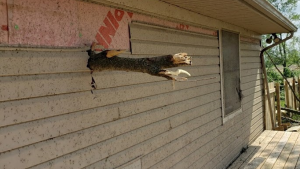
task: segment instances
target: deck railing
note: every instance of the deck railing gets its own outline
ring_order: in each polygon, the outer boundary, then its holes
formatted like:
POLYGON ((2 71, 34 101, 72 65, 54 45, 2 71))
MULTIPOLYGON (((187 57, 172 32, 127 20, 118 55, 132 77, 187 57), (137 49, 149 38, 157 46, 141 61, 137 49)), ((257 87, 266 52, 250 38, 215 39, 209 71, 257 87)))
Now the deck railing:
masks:
POLYGON ((278 83, 273 83, 275 82, 268 83, 269 87, 270 96, 272 110, 270 111, 269 107, 267 103, 268 99, 266 92, 265 93, 265 114, 264 118, 265 122, 265 129, 270 130, 272 130, 272 120, 271 120, 273 117, 275 124, 275 130, 285 130, 290 126, 290 122, 284 123, 282 123, 282 118, 287 119, 287 120, 297 122, 297 121, 292 119, 292 115, 296 114, 300 115, 300 103, 295 96, 296 95, 299 99, 300 93, 300 78, 298 77, 296 78, 289 78, 287 79, 291 86, 292 86, 292 89, 291 89, 288 84, 286 80, 284 80, 284 85, 280 86, 280 84, 278 83), (295 94, 291 91, 294 90, 295 94))

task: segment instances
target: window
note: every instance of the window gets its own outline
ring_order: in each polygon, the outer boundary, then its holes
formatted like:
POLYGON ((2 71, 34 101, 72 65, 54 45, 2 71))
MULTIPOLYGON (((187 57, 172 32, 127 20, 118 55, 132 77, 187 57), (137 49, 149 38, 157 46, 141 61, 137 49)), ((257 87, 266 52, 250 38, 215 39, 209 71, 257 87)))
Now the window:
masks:
POLYGON ((231 118, 241 111, 241 100, 240 75, 240 63, 239 34, 237 33, 221 30, 219 39, 220 37, 221 65, 222 87, 222 95, 223 113, 223 117, 224 121, 225 121, 231 118))

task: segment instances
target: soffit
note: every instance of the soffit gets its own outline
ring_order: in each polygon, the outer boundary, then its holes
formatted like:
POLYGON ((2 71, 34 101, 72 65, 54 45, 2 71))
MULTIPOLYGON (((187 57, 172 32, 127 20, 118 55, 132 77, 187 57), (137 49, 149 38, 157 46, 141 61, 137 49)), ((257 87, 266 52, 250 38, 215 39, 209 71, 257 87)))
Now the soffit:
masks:
POLYGON ((249 30, 262 34, 292 32, 296 31, 297 29, 294 25, 272 6, 271 4, 264 0, 159 0, 176 6, 181 8, 207 16, 216 19, 241 27, 245 28, 249 30))

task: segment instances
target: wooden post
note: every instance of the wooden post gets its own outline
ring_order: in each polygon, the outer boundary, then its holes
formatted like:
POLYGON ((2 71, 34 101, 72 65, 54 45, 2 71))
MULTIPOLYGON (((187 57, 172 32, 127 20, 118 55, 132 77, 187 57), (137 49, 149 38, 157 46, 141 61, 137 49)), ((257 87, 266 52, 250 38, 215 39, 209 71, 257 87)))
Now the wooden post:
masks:
MULTIPOLYGON (((300 96, 300 78, 298 76, 298 96, 300 96)), ((298 109, 300 112, 300 102, 298 102, 299 107, 298 109)))
MULTIPOLYGON (((296 105, 297 101, 295 95, 294 94, 292 95, 293 101, 293 105, 295 106, 293 106, 296 111, 297 109, 297 105, 296 107, 297 103, 296 105)), ((294 91, 296 91, 296 86, 295 82, 296 84, 295 78, 293 78, 293 82, 292 86, 294 91)))
POLYGON ((281 114, 280 99, 280 89, 279 85, 280 87, 279 83, 276 83, 276 93, 277 107, 277 114, 278 126, 281 126, 282 125, 281 118, 281 114))
POLYGON ((290 106, 289 105, 289 94, 287 81, 285 79, 284 83, 285 81, 285 95, 286 101, 286 105, 289 109, 290 106))
POLYGON ((272 125, 272 130, 276 129, 275 128, 275 117, 272 115, 274 115, 271 103, 270 97, 270 93, 267 79, 267 75, 266 70, 265 63, 263 55, 263 51, 261 51, 261 55, 260 53, 262 67, 264 79, 263 78, 264 82, 264 91, 268 92, 267 93, 267 99, 268 103, 269 111, 270 116, 272 125))

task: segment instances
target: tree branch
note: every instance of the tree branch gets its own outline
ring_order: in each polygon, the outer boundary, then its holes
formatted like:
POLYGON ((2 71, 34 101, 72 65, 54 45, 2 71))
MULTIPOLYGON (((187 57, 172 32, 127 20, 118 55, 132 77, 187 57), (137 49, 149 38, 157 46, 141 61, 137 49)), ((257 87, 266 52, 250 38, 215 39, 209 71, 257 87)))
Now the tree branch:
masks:
MULTIPOLYGON (((191 57, 184 53, 178 53, 173 55, 169 55, 147 58, 128 58, 118 57, 117 55, 125 51, 119 51, 105 50, 100 53, 96 54, 94 50, 96 44, 93 43, 90 50, 87 51, 89 56, 87 67, 92 71, 115 70, 128 71, 141 72, 156 76, 160 76, 172 80, 181 81, 185 81, 188 79, 177 75, 182 74, 190 75, 187 71, 180 69, 174 72, 174 71, 167 70, 164 68, 179 67, 177 66, 192 65, 191 57)), ((92 84, 94 83, 92 78, 92 84)))

